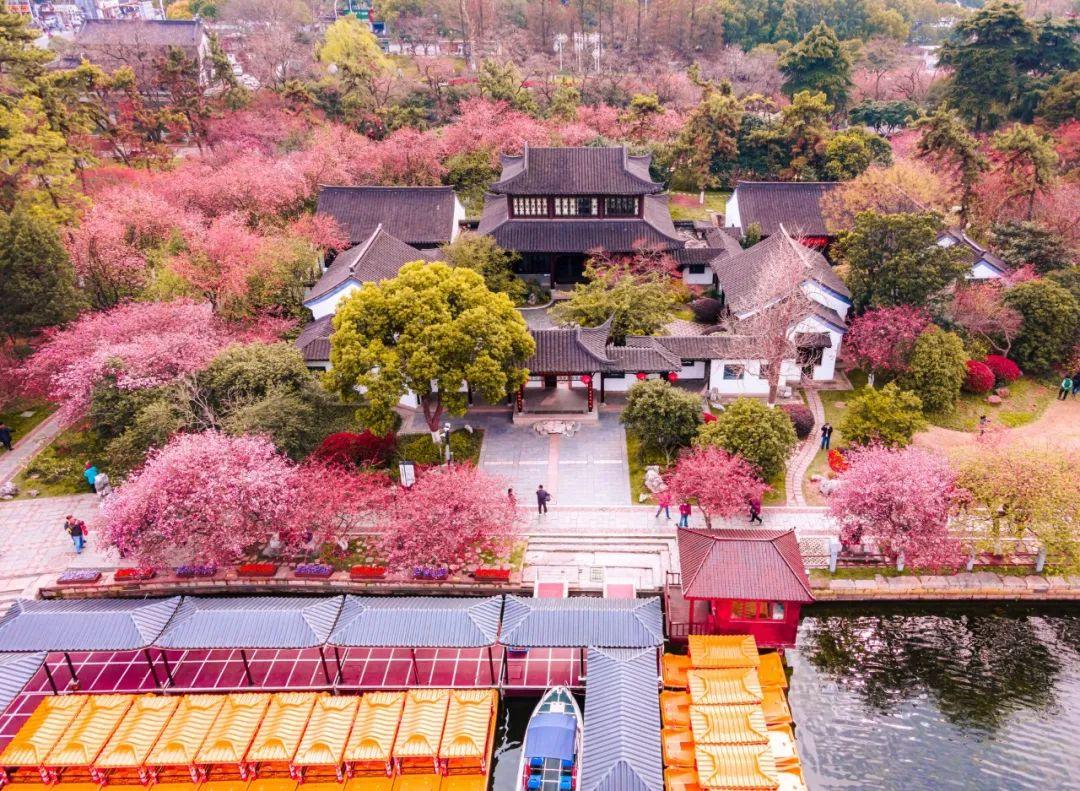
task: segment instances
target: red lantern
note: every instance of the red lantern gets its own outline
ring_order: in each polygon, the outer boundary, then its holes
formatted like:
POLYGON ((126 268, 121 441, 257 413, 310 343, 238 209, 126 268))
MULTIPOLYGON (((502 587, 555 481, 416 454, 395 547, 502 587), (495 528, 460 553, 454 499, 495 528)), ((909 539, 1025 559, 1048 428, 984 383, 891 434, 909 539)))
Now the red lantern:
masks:
POLYGON ((678 380, 678 376, 676 372, 669 372, 667 375, 668 380, 673 383, 678 380))
POLYGON ((648 375, 644 372, 640 372, 639 370, 636 375, 637 379, 642 381, 646 379, 648 375))
POLYGON ((581 382, 587 386, 592 384, 592 376, 587 374, 580 377, 581 382))

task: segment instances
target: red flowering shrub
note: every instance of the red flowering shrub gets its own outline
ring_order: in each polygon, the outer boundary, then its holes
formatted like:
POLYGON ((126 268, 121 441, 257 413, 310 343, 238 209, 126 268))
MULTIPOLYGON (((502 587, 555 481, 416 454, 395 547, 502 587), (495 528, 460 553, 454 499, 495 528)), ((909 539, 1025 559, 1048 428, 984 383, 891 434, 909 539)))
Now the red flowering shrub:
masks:
POLYGON ((988 355, 985 360, 984 363, 994 375, 998 382, 1010 383, 1020 378, 1022 373, 1016 363, 1001 355, 988 355))
POLYGON ((795 430, 796 435, 800 440, 805 439, 809 436, 815 422, 813 414, 809 407, 802 404, 786 404, 781 406, 781 409, 786 412, 791 420, 795 430))
POLYGON ((963 390, 971 393, 980 394, 988 392, 995 386, 995 374, 985 363, 970 359, 966 363, 967 372, 963 390))
POLYGON ((830 468, 833 472, 840 473, 844 472, 849 469, 850 465, 841 452, 837 449, 832 449, 828 451, 828 463, 830 468))
POLYGON ((237 572, 239 576, 246 577, 269 577, 274 576, 278 568, 277 564, 264 562, 260 563, 248 563, 242 564, 237 567, 237 572))
POLYGON ((314 459, 323 463, 358 466, 375 466, 385 464, 392 456, 396 446, 396 437, 392 432, 382 436, 376 435, 366 429, 363 433, 339 432, 326 437, 312 455, 314 459))
POLYGON ((387 572, 387 568, 383 566, 355 565, 350 568, 350 577, 353 579, 379 579, 384 578, 387 572))
POLYGON ((703 412, 702 417, 703 423, 708 423, 715 422, 718 418, 710 412, 703 412))

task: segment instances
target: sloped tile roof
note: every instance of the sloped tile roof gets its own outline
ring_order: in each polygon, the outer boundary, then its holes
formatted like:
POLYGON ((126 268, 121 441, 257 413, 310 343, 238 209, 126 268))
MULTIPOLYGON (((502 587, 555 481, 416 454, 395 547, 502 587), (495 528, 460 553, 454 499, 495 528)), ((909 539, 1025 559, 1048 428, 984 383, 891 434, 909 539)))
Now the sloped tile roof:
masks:
POLYGON ((754 339, 747 336, 719 334, 703 335, 661 336, 654 338, 655 342, 668 350, 674 356, 680 359, 740 359, 753 357, 757 353, 754 339))
POLYGON ((392 236, 380 224, 367 239, 339 254, 311 289, 305 299, 305 304, 329 293, 349 281, 359 284, 379 281, 395 277, 405 264, 414 261, 431 259, 431 251, 421 251, 392 236))
POLYGON ((332 325, 333 315, 323 317, 308 324, 304 327, 294 344, 302 352, 305 362, 324 362, 329 360, 330 354, 330 343, 329 339, 333 331, 332 325))
POLYGON ((315 599, 268 596, 249 596, 220 598, 185 597, 168 626, 155 643, 162 648, 189 649, 238 648, 296 649, 320 646, 325 643, 341 609, 342 596, 315 599))
POLYGON ((5 711, 26 685, 36 674, 47 656, 46 651, 29 653, 12 653, 0 654, 0 711, 5 711))
POLYGON ((608 352, 607 344, 610 328, 610 320, 597 328, 568 327, 530 330, 537 349, 526 362, 524 367, 533 373, 582 373, 609 370, 614 361, 608 352))
POLYGON ((540 647, 620 647, 639 648, 662 645, 664 640, 659 598, 633 599, 611 599, 579 596, 561 599, 547 598, 523 598, 509 594, 505 602, 500 643, 507 646, 540 647))
POLYGON ((16 600, 0 621, 0 651, 112 651, 141 649, 153 644, 180 603, 180 596, 164 599, 16 600))
POLYGON ((736 254, 742 251, 742 247, 740 243, 741 230, 733 228, 712 226, 705 231, 705 239, 708 247, 723 249, 730 255, 736 254))
POLYGON ((387 233, 409 245, 431 246, 450 243, 454 228, 456 198, 452 187, 322 186, 319 193, 316 213, 332 216, 355 244, 367 240, 380 224, 387 233))
POLYGON ((202 23, 198 20, 152 20, 140 19, 122 20, 86 19, 75 35, 74 41, 77 46, 95 46, 113 44, 117 42, 119 31, 134 39, 131 43, 137 43, 145 46, 190 48, 198 46, 203 35, 202 23))
POLYGON ((680 356, 671 351, 662 343, 662 339, 649 336, 628 336, 624 347, 611 346, 608 352, 620 369, 624 371, 663 372, 681 370, 680 356))
POLYGON ((649 195, 644 198, 644 216, 640 218, 610 219, 604 218, 539 218, 535 219, 509 218, 506 195, 487 194, 481 219, 478 228, 478 233, 491 235, 499 245, 505 249, 526 253, 586 253, 598 248, 613 252, 632 252, 643 244, 663 250, 678 250, 685 244, 673 225, 665 196, 649 195))
POLYGON ((703 530, 679 528, 678 541, 683 594, 690 598, 762 600, 810 602, 813 598, 794 530, 735 529, 703 530))
POLYGON ((735 196, 737 200, 741 230, 745 233, 751 224, 758 223, 764 236, 778 233, 782 224, 789 233, 813 236, 830 236, 821 209, 821 198, 840 185, 836 182, 763 182, 741 181, 736 184, 735 196))
POLYGON ((587 672, 582 761, 581 791, 663 791, 663 764, 660 739, 661 731, 656 654, 655 649, 590 648, 587 657, 587 672))
POLYGON ((490 190, 495 193, 521 195, 636 195, 659 192, 664 186, 652 180, 649 174, 650 156, 631 156, 625 147, 576 147, 540 148, 527 146, 521 156, 505 156, 501 158, 503 170, 499 180, 491 185, 490 190))
POLYGON ((944 240, 951 239, 954 244, 958 244, 965 252, 964 258, 969 263, 974 265, 981 261, 985 263, 1002 274, 1008 274, 1012 269, 1004 260, 987 248, 977 242, 960 229, 949 229, 941 233, 937 240, 939 244, 944 240))
POLYGON ((502 597, 472 598, 420 597, 363 597, 348 595, 345 600, 337 625, 329 639, 330 644, 344 647, 381 646, 408 647, 479 647, 493 645, 497 638, 502 608, 502 597))

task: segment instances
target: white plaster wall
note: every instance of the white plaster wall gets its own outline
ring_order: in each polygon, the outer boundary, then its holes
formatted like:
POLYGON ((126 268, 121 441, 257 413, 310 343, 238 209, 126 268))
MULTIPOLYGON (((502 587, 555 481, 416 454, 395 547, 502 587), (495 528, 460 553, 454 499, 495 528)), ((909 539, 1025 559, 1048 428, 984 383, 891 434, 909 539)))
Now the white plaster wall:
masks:
POLYGON ((808 297, 818 303, 835 310, 842 318, 846 319, 851 306, 849 302, 820 287, 818 284, 812 281, 808 281, 803 284, 803 291, 808 297))
POLYGON ((455 194, 454 198, 455 202, 452 227, 451 230, 451 243, 460 235, 461 221, 466 220, 466 213, 465 208, 460 200, 455 194))
POLYGON ((697 380, 704 379, 706 375, 706 361, 702 360, 695 360, 692 365, 683 365, 681 370, 677 374, 680 380, 697 380))
POLYGON ((314 300, 304 301, 304 306, 310 309, 315 320, 335 313, 341 300, 361 286, 352 281, 347 281, 344 285, 314 300))
POLYGON ((713 284, 714 280, 714 274, 709 266, 705 268, 705 272, 698 274, 691 274, 689 267, 685 267, 682 271, 682 279, 685 285, 703 285, 708 286, 713 284))
POLYGON ((966 275, 967 279, 976 280, 1001 279, 1002 275, 997 270, 980 260, 974 264, 970 272, 966 275))
POLYGON ((768 382, 760 377, 761 362, 757 360, 713 360, 708 389, 718 391, 721 395, 734 396, 768 396, 768 382), (723 378, 724 365, 743 365, 745 369, 742 378, 737 380, 723 378))
POLYGON ((741 229, 742 225, 741 220, 738 203, 738 189, 737 187, 725 204, 725 225, 728 227, 737 227, 741 229))

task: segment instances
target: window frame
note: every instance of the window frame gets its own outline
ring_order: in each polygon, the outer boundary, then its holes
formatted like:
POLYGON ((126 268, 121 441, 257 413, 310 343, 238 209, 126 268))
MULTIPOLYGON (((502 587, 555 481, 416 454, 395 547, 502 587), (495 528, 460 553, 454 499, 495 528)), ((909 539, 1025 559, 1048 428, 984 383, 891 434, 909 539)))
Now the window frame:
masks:
POLYGON ((743 364, 734 364, 724 363, 722 369, 722 379, 725 381, 742 381, 746 375, 746 366, 743 364), (729 368, 733 371, 737 370, 737 375, 729 375, 729 368))
POLYGON ((603 204, 604 216, 621 218, 626 217, 637 217, 640 213, 640 197, 633 195, 609 195, 604 197, 603 204))

